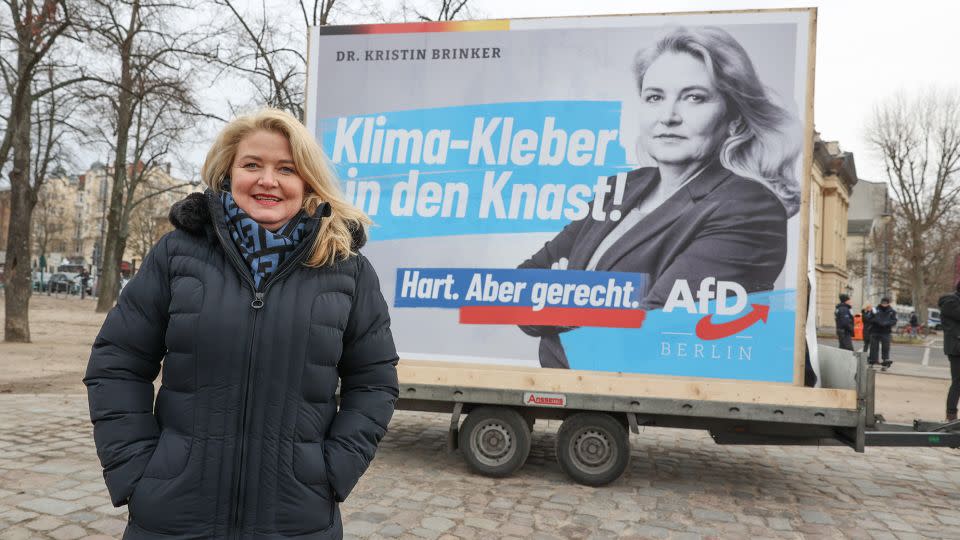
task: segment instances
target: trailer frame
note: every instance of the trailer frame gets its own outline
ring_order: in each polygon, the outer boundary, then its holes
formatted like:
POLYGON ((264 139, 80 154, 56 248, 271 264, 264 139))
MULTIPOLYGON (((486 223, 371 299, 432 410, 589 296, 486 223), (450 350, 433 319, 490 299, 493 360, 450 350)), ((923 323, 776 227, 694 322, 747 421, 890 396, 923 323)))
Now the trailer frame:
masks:
MULTIPOLYGON (((867 447, 937 447, 960 448, 960 422, 941 423, 917 420, 910 424, 891 424, 875 413, 876 371, 867 365, 862 353, 854 353, 856 364, 856 409, 778 405, 707 400, 617 396, 574 393, 550 394, 557 396, 546 404, 534 402, 530 389, 507 389, 419 383, 401 381, 397 409, 450 414, 447 451, 478 452, 486 445, 496 451, 497 444, 524 443, 529 447, 529 434, 500 422, 490 424, 488 437, 494 437, 479 445, 467 437, 468 445, 464 449, 463 416, 478 411, 490 411, 505 408, 515 411, 525 419, 531 433, 536 420, 566 420, 576 415, 601 420, 597 415, 605 415, 616 419, 624 428, 621 435, 617 430, 587 430, 578 442, 558 441, 558 460, 577 454, 560 447, 566 444, 592 449, 604 447, 611 451, 618 438, 640 433, 639 427, 661 427, 706 430, 717 444, 807 446, 847 446, 857 452, 864 452, 867 447)), ((616 479, 622 472, 612 472, 601 478, 580 478, 575 467, 567 463, 565 469, 575 480, 592 485, 602 485, 616 479)), ((468 459, 473 469, 483 475, 492 472, 468 459)), ((505 476, 502 466, 492 476, 505 476)))

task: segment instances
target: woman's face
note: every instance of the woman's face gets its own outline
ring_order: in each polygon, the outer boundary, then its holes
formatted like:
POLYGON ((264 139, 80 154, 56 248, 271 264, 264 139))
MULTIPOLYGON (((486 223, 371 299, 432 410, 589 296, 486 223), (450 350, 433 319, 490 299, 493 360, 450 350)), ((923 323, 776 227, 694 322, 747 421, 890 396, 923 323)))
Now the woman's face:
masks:
POLYGON ((302 208, 306 186, 299 174, 292 157, 290 143, 283 134, 263 130, 253 132, 240 140, 231 170, 231 192, 237 205, 253 219, 268 230, 275 231, 292 218, 302 208))
POLYGON ((641 144, 646 152, 660 164, 683 165, 704 161, 714 157, 727 132, 726 109, 724 98, 712 83, 704 62, 690 55, 683 53, 665 53, 657 58, 649 67, 643 77, 641 93, 641 144))

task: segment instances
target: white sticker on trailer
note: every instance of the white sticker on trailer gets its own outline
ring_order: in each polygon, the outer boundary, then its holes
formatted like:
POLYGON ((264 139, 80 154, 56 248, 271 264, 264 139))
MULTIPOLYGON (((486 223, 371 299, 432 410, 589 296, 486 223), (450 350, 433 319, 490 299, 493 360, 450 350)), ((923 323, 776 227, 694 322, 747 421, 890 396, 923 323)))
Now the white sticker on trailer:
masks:
POLYGON ((567 402, 565 395, 559 394, 551 394, 531 392, 524 392, 524 404, 530 406, 555 407, 565 407, 567 402))

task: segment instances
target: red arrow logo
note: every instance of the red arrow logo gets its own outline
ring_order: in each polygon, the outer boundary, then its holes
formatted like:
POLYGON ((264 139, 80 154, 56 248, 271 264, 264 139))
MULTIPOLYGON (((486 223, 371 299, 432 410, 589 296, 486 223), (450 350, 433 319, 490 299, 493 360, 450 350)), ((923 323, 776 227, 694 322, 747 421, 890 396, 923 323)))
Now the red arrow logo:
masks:
POLYGON ((703 318, 697 323, 695 331, 698 338, 705 340, 715 340, 731 336, 744 330, 761 320, 766 323, 769 311, 769 306, 760 304, 751 304, 752 311, 738 319, 719 324, 714 324, 711 322, 712 314, 703 318))

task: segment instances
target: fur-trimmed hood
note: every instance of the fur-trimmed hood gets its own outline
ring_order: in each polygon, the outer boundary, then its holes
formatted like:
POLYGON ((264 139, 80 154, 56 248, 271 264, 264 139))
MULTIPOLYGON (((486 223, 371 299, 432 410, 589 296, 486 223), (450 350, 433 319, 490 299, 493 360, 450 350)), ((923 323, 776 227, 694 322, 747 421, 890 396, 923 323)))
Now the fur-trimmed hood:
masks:
MULTIPOLYGON (((208 191, 204 193, 192 193, 172 206, 169 213, 169 221, 177 228, 194 235, 206 235, 206 227, 211 224, 211 215, 209 206, 212 197, 216 204, 220 204, 219 200, 208 191)), ((366 235, 362 226, 351 221, 352 250, 357 251, 366 244, 366 235)), ((319 218, 329 217, 331 212, 329 204, 325 203, 318 208, 319 218)))

